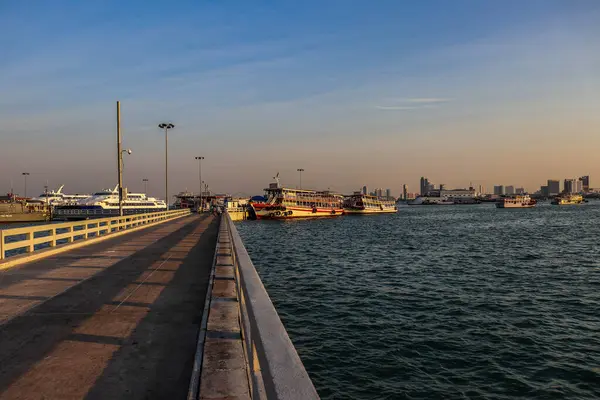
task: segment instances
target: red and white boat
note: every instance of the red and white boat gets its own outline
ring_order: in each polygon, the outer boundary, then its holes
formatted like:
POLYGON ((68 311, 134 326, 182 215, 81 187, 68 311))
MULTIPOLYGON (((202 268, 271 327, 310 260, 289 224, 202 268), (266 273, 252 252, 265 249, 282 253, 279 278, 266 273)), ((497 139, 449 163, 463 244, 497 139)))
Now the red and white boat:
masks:
POLYGON ((339 216, 343 214, 343 195, 332 193, 328 191, 320 191, 296 189, 281 187, 279 182, 273 183, 266 189, 267 199, 265 203, 251 203, 252 212, 257 219, 278 219, 301 218, 330 217, 339 216))
POLYGON ((501 208, 530 208, 534 207, 537 203, 537 201, 533 199, 528 195, 516 195, 516 196, 505 198, 499 199, 496 203, 496 207, 501 208))

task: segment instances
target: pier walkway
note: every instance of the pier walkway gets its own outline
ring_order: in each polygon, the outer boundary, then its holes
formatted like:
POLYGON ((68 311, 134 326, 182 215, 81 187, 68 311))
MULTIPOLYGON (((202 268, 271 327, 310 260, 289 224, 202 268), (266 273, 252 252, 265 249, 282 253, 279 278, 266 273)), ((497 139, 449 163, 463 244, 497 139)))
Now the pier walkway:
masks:
POLYGON ((154 398, 183 399, 187 397, 197 346, 197 342, 212 266, 218 231, 219 220, 211 215, 191 215, 21 265, 0 272, 0 399, 131 399, 154 398))

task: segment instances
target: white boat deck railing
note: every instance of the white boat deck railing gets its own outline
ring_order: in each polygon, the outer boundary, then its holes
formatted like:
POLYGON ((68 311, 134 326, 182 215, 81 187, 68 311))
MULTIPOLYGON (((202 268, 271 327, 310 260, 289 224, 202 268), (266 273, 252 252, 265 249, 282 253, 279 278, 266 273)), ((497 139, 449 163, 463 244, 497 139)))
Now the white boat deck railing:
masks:
POLYGON ((0 260, 6 259, 6 252, 24 249, 28 254, 42 248, 53 247, 67 243, 72 243, 79 240, 109 235, 113 233, 178 217, 191 213, 189 209, 175 210, 141 214, 135 214, 119 217, 103 218, 61 223, 55 223, 0 230, 0 260))
POLYGON ((250 258, 231 218, 228 214, 224 213, 222 223, 227 224, 233 247, 232 255, 236 278, 236 284, 239 298, 241 327, 245 353, 250 377, 251 399, 280 399, 284 400, 301 399, 319 399, 317 392, 295 348, 288 335, 250 258))

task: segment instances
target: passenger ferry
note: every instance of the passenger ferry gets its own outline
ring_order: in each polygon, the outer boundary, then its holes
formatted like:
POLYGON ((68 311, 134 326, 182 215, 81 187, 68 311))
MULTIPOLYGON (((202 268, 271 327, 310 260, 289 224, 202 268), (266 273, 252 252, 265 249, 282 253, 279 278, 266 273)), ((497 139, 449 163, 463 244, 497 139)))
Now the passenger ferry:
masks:
POLYGON ((454 205, 455 203, 453 200, 447 197, 425 196, 419 196, 413 200, 409 200, 406 205, 454 205))
POLYGON ((556 205, 575 205, 580 204, 585 202, 582 195, 578 194, 564 194, 566 195, 557 196, 551 203, 551 204, 556 205))
POLYGON ((301 218, 328 217, 339 216, 343 214, 343 196, 339 194, 335 194, 328 191, 321 191, 294 189, 281 187, 278 180, 276 183, 269 184, 269 188, 265 189, 267 200, 263 203, 250 203, 250 218, 261 219, 278 219, 301 218))
POLYGON ((46 203, 51 206, 66 205, 72 205, 77 203, 78 201, 86 199, 91 196, 88 194, 73 194, 73 195, 62 193, 62 189, 64 188, 64 184, 58 188, 57 192, 53 190, 52 191, 43 193, 36 198, 32 198, 29 202, 34 203, 46 203))
POLYGON ((516 195, 516 196, 505 198, 499 199, 496 203, 496 207, 501 208, 532 208, 537 204, 536 200, 532 199, 529 195, 516 195))
MULTIPOLYGON (((110 217, 119 215, 119 204, 118 185, 113 189, 106 189, 96 193, 89 197, 80 201, 74 205, 66 205, 54 207, 54 219, 80 219, 110 217)), ((125 215, 165 211, 167 208, 165 201, 150 197, 142 193, 127 193, 122 203, 123 213, 125 215)))
POLYGON ((345 214, 356 214, 360 215, 364 214, 385 213, 393 213, 397 212, 397 206, 393 200, 384 200, 376 196, 366 195, 361 192, 355 192, 353 195, 349 196, 344 200, 343 207, 345 214))

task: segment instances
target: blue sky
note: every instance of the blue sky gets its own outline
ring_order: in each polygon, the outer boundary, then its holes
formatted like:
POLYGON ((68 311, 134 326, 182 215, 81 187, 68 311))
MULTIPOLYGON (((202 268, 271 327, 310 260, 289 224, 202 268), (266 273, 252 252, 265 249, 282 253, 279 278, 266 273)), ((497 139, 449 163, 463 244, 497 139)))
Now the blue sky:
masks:
POLYGON ((0 2, 0 118, 0 191, 13 179, 18 192, 22 184, 21 172, 29 170, 31 191, 40 191, 47 179, 52 187, 65 183, 67 191, 92 191, 115 184, 115 100, 122 101, 124 145, 134 151, 125 161, 125 184, 138 191, 143 177, 150 178, 150 191, 162 196, 165 140, 155 124, 166 119, 177 124, 170 137, 171 190, 197 190, 196 154, 205 156, 204 177, 214 191, 257 193, 278 170, 289 185, 297 184, 296 168, 305 167, 304 185, 350 191, 363 185, 389 187, 397 194, 403 182, 415 188, 420 175, 451 186, 507 184, 524 185, 533 190, 545 180, 588 174, 600 176, 593 159, 600 119, 600 1, 347 1, 264 1, 144 2, 13 2, 0 2))

